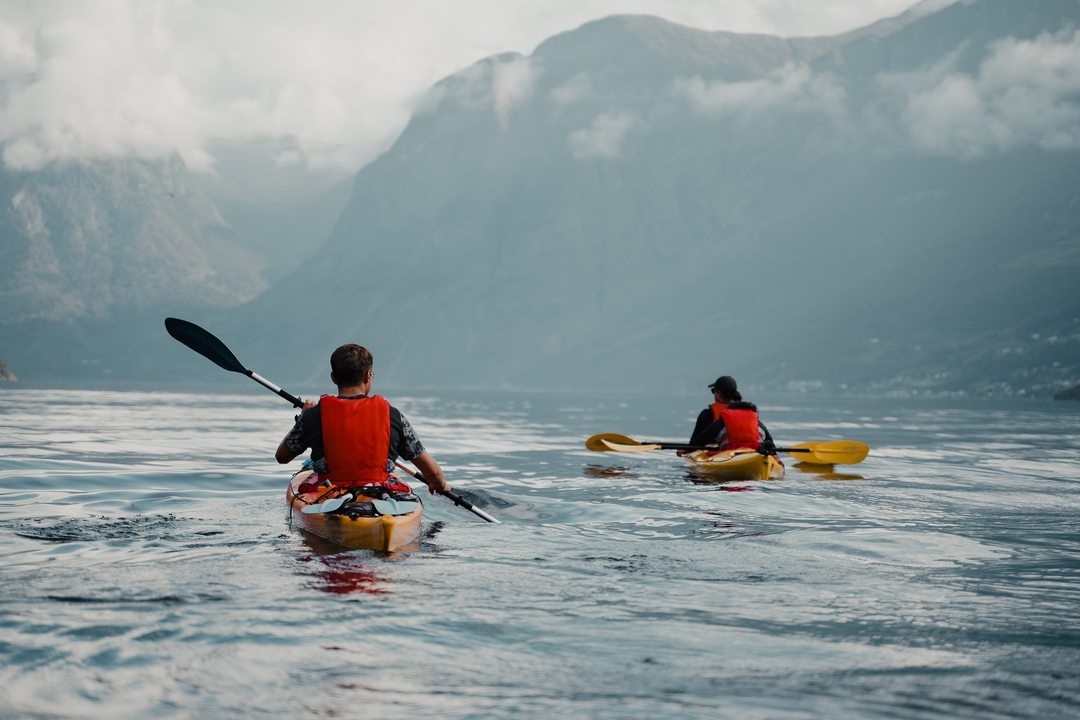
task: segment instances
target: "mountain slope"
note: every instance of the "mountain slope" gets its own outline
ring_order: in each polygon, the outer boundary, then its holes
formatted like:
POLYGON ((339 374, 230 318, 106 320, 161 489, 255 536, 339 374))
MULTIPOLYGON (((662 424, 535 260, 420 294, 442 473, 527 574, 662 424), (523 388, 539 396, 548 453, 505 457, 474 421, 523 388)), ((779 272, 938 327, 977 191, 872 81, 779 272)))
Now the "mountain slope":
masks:
MULTIPOLYGON (((606 18, 547 40, 529 57, 512 54, 491 57, 436 84, 392 148, 358 174, 350 201, 327 241, 300 269, 257 298, 233 310, 187 309, 178 299, 168 312, 208 321, 239 353, 280 382, 325 382, 329 352, 342 342, 359 341, 374 350, 380 386, 691 390, 722 373, 736 374, 743 386, 853 388, 902 392, 1049 393, 1080 378, 1080 151, 1080 0, 932 2, 887 21, 833 38, 782 38, 703 32, 640 16, 606 18)), ((182 361, 102 320, 71 342, 98 354, 123 343, 145 351, 122 372, 149 377, 180 369, 197 373, 205 363, 195 356, 182 361)), ((44 348, 56 329, 40 324, 23 335, 44 348)), ((136 325, 142 334, 160 333, 160 319, 145 314, 136 325)))
POLYGON ((249 300, 265 289, 260 258, 242 248, 239 239, 177 158, 167 162, 107 161, 54 165, 33 173, 0 172, 0 353, 22 381, 109 379, 178 380, 191 376, 179 373, 174 345, 162 331, 161 320, 167 312, 196 317, 249 300))
POLYGON ((4 172, 0 186, 4 211, 0 217, 0 323, 46 320, 70 321, 85 318, 100 319, 165 303, 180 303, 215 306, 232 305, 252 298, 264 289, 256 257, 240 249, 213 205, 190 179, 178 158, 168 162, 117 161, 56 165, 35 173, 4 172))
MULTIPOLYGON (((392 150, 361 172, 352 201, 323 250, 297 275, 243 310, 246 325, 259 316, 277 318, 294 333, 295 346, 281 352, 279 338, 245 338, 262 355, 276 355, 276 372, 321 378, 329 348, 352 339, 373 346, 385 381, 545 387, 682 387, 729 370, 762 384, 813 378, 854 385, 901 379, 900 386, 925 387, 925 376, 939 376, 938 389, 974 388, 996 373, 1027 372, 980 356, 1025 334, 1065 332, 1080 306, 1071 271, 1042 258, 1055 251, 1073 257, 1077 154, 1023 143, 970 156, 919 147, 920 138, 896 119, 941 78, 973 76, 1016 27, 1027 40, 1080 18, 1076 1, 1048 0, 1027 4, 985 0, 952 5, 837 38, 793 40, 697 31, 642 17, 614 17, 547 40, 531 57, 494 57, 439 83, 392 150)), ((1049 349, 1075 365, 1075 343, 1049 349)), ((1062 360, 1038 382, 1064 382, 1062 360)))

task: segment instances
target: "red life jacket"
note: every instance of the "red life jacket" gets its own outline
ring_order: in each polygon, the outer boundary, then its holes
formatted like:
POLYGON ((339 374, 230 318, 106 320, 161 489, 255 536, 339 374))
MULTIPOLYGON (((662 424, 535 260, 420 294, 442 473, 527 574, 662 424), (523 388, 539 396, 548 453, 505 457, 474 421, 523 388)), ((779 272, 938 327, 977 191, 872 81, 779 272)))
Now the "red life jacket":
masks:
POLYGON ((729 404, 716 402, 709 405, 710 410, 711 409, 713 417, 713 423, 720 419, 722 411, 726 410, 729 404))
POLYGON ((725 409, 719 413, 724 422, 726 433, 723 444, 720 446, 720 450, 752 449, 756 450, 760 444, 759 423, 758 414, 755 410, 743 409, 725 409))
POLYGON ((334 486, 351 486, 371 483, 384 485, 395 480, 387 471, 391 437, 390 404, 382 397, 377 395, 365 398, 347 399, 324 395, 320 399, 321 428, 326 460, 334 486))

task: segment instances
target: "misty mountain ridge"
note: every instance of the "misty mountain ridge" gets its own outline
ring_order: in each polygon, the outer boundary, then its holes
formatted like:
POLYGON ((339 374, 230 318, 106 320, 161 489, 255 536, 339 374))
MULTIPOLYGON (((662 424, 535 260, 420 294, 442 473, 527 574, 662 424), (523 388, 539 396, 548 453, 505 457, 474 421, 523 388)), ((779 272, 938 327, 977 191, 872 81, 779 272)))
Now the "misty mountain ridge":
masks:
POLYGON ((179 157, 166 161, 108 161, 54 164, 39 172, 24 173, 5 170, 0 173, 0 196, 4 209, 0 222, 0 322, 101 319, 167 304, 230 306, 252 299, 266 288, 257 256, 238 248, 234 231, 223 221, 213 203, 189 176, 179 157))
MULTIPOLYGON (((1066 69, 1021 62, 1027 56, 1076 54, 1080 3, 1049 1, 1024 4, 985 0, 912 15, 879 30, 830 39, 786 39, 691 30, 649 17, 613 17, 546 40, 529 58, 512 54, 490 58, 439 83, 391 151, 360 172, 353 200, 327 244, 293 280, 256 300, 245 312, 287 318, 301 342, 279 355, 282 374, 309 362, 308 381, 323 375, 325 362, 307 347, 360 337, 379 350, 385 377, 404 382, 429 368, 428 347, 438 347, 441 374, 464 384, 563 387, 631 384, 648 368, 660 375, 650 382, 679 388, 724 369, 771 383, 814 379, 884 386, 908 372, 898 386, 972 389, 988 376, 1042 373, 1030 385, 1063 383, 1066 364, 1075 375, 1078 305, 1074 268, 1060 265, 1076 248, 1077 155, 1068 112, 1076 87, 1066 69), (1065 363, 1024 364, 1062 351, 1030 338, 1070 338, 1065 363), (1021 342, 1030 346, 1022 363, 990 354, 1021 342), (290 293, 305 278, 320 278, 297 304, 290 293), (1019 104, 1047 109, 1027 116, 1009 104, 1020 87, 1019 104), (994 73, 1028 70, 1032 78, 1001 78, 994 73)), ((266 355, 272 346, 250 339, 266 355)))
POLYGON ((224 220, 234 231, 236 242, 243 248, 259 257, 264 264, 263 276, 272 283, 291 273, 320 246, 329 234, 352 194, 353 174, 337 168, 312 168, 301 165, 296 159, 299 154, 295 138, 216 142, 211 149, 215 161, 213 172, 198 173, 195 178, 213 202, 224 220))
MULTIPOLYGON (((902 16, 833 38, 783 38, 696 30, 641 16, 614 16, 550 38, 527 57, 510 53, 486 59, 436 84, 392 149, 360 171, 350 200, 329 239, 298 271, 236 310, 190 310, 263 371, 281 381, 324 382, 328 352, 341 342, 358 341, 374 350, 380 384, 411 387, 634 388, 684 391, 727 372, 749 387, 854 388, 901 392, 1050 393, 1080 375, 1080 285, 1080 160, 1076 97, 1080 89, 1080 1, 921 3, 902 16)), ((144 352, 158 359, 126 372, 197 371, 199 358, 175 360, 163 343, 144 352)), ((39 340, 53 332, 39 323, 32 334, 39 340)))

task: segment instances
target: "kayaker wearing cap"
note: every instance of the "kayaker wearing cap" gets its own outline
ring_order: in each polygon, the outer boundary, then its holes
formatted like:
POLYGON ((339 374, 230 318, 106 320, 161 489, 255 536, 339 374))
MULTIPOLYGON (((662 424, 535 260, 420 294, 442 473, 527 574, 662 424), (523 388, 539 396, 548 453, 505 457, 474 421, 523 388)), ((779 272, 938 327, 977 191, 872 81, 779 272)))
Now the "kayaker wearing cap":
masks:
POLYGON ((336 349, 330 357, 331 379, 338 389, 338 396, 323 395, 318 403, 307 401, 293 428, 280 443, 275 456, 279 463, 286 464, 310 448, 314 472, 338 485, 382 484, 393 488, 401 484, 391 477, 397 457, 411 462, 421 471, 431 493, 451 491, 439 465, 425 450, 408 420, 380 395, 369 396, 373 378, 373 356, 367 349, 357 344, 347 344, 336 349))
MULTIPOLYGON (((708 386, 713 392, 714 402, 699 415, 689 444, 697 446, 718 445, 719 450, 772 448, 774 444, 770 433, 758 417, 757 407, 751 403, 743 401, 735 380, 729 376, 722 376, 708 386)), ((679 451, 680 457, 685 452, 679 451)))

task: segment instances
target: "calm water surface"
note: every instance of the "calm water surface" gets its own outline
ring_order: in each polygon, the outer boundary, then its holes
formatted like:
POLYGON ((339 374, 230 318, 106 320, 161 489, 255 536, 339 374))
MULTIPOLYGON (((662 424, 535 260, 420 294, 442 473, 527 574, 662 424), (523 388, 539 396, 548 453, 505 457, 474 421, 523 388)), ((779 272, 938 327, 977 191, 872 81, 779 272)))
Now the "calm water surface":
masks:
POLYGON ((326 546, 288 526, 283 491, 289 474, 272 461, 273 449, 292 422, 293 411, 274 396, 2 389, 0 403, 0 718, 407 717, 685 717, 792 718, 1079 717, 1080 701, 1080 403, 758 399, 764 419, 780 442, 851 438, 872 444, 872 456, 861 465, 810 474, 790 465, 785 481, 697 485, 672 453, 594 454, 583 449, 584 437, 602 431, 683 442, 705 398, 589 397, 514 394, 392 395, 459 490, 505 522, 493 527, 437 498, 427 503, 425 532, 418 551, 387 556, 326 546))

